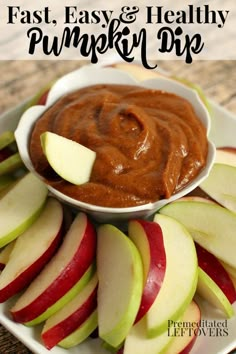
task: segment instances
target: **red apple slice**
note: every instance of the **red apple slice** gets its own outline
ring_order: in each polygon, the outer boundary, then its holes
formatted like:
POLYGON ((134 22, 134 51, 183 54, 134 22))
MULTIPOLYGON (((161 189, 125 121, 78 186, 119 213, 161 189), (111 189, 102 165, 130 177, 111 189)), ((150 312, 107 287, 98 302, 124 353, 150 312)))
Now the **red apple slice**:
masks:
POLYGON ((61 230, 63 218, 63 212, 62 205, 57 200, 50 198, 47 203, 38 219, 22 234, 17 239, 8 261, 0 276, 0 302, 3 302, 20 291, 31 282, 51 258, 59 246, 62 237, 61 230))
POLYGON ((198 263, 199 267, 205 271, 208 275, 220 288, 226 296, 230 302, 232 304, 236 299, 236 292, 233 284, 228 274, 217 258, 198 244, 195 244, 198 258, 198 263))
POLYGON ((135 322, 138 322, 146 313, 153 303, 160 289, 165 275, 166 265, 166 257, 163 239, 162 231, 160 227, 157 223, 143 220, 135 220, 129 222, 128 228, 128 232, 129 236, 132 240, 140 252, 143 264, 144 278, 144 288, 141 301, 140 307, 135 322))
POLYGON ((57 253, 34 280, 29 287, 18 300, 11 310, 14 321, 30 324, 31 325, 39 323, 49 317, 63 306, 75 296, 87 282, 91 276, 91 268, 95 258, 96 248, 96 233, 91 223, 84 213, 79 213, 75 219, 66 235, 62 244, 57 253), (75 291, 69 292, 74 289, 75 291))
MULTIPOLYGON (((60 310, 48 319, 45 324, 42 333, 42 339, 47 349, 51 349, 52 348, 65 338, 74 332, 77 328, 81 326, 84 322, 92 313, 97 307, 97 291, 98 281, 96 272, 93 277, 87 284, 82 291, 69 302, 60 310)), ((96 327, 97 325, 97 321, 94 325, 96 327)))
POLYGON ((172 342, 170 344, 165 352, 165 354, 187 354, 190 352, 194 345, 197 338, 198 329, 197 325, 200 323, 201 317, 201 312, 199 307, 195 301, 192 301, 186 310, 181 321, 184 324, 188 323, 188 327, 182 328, 184 327, 177 328, 178 333, 179 331, 183 329, 183 331, 181 331, 181 335, 176 336, 172 342))

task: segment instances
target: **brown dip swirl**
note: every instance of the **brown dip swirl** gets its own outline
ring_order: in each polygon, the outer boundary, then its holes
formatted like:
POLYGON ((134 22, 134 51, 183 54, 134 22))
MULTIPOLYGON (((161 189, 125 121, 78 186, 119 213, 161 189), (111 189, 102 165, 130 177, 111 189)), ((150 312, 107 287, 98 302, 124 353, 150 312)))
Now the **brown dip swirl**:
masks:
POLYGON ((207 154, 207 146, 206 129, 197 117, 191 104, 183 98, 176 95, 158 90, 149 89, 137 86, 101 84, 83 88, 62 97, 45 112, 36 123, 33 129, 30 141, 30 155, 34 166, 38 173, 44 177, 50 185, 68 196, 84 202, 107 207, 127 207, 140 205, 166 198, 177 192, 187 185, 199 172, 205 166, 207 154), (40 135, 47 130, 78 142, 88 147, 97 153, 95 162, 89 182, 78 186, 65 181, 55 174, 49 165, 40 145, 40 135))

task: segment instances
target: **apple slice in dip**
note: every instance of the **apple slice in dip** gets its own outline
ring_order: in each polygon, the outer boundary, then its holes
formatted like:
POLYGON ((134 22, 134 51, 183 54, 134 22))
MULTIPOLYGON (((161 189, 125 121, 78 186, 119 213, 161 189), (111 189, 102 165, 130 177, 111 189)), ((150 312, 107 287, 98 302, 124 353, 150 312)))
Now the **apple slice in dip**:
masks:
POLYGON ((78 185, 85 183, 89 181, 93 165, 96 157, 96 153, 90 149, 74 141, 61 136, 52 132, 46 131, 41 136, 41 144, 45 155, 50 165, 57 174, 65 180, 73 184, 78 185))

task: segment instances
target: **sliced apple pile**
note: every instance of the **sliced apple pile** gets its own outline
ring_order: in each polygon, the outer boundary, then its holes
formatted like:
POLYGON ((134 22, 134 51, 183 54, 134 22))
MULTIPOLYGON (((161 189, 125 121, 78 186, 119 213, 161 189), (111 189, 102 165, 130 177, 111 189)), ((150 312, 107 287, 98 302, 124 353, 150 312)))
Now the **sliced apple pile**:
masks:
POLYGON ((44 132, 41 136, 41 144, 45 155, 50 165, 57 174, 64 179, 69 182, 73 184, 77 185, 85 183, 89 181, 93 165, 96 157, 96 153, 90 149, 76 142, 51 132, 44 132))
MULTIPOLYGON (((19 236, 15 242, 5 266, 0 277, 0 302, 6 301, 9 298, 17 293, 30 284, 30 283, 54 254, 60 243, 62 234, 61 232, 63 217, 62 205, 54 199, 49 199, 41 214, 33 224, 24 232, 19 236)), ((9 248, 7 250, 9 253, 9 248)))
POLYGON ((43 269, 41 273, 33 280, 28 288, 19 298, 10 311, 15 321, 32 325, 42 322, 62 307, 73 297, 80 291, 90 278, 93 272, 93 263, 95 258, 96 246, 96 237, 94 228, 84 213, 79 213, 75 219, 66 235, 62 244, 57 253, 43 269))
POLYGON ((236 226, 235 202, 236 160, 235 148, 218 148, 216 154, 216 159, 212 169, 208 177, 200 186, 205 197, 200 197, 192 195, 181 199, 163 207, 159 212, 162 214, 167 215, 177 220, 187 228, 195 241, 198 259, 199 269, 197 293, 198 293, 215 307, 224 312, 227 317, 231 317, 235 314, 232 305, 236 299, 236 260, 235 256, 236 240, 234 233, 236 226))
POLYGON ((42 336, 43 341, 47 349, 51 349, 58 344, 63 347, 70 347, 78 344, 89 336, 97 326, 97 316, 92 316, 97 309, 97 294, 98 280, 96 272, 91 279, 77 295, 73 299, 57 312, 48 319, 43 327, 42 336), (91 315, 94 321, 91 320, 91 326, 85 326, 84 323, 89 320, 91 315))

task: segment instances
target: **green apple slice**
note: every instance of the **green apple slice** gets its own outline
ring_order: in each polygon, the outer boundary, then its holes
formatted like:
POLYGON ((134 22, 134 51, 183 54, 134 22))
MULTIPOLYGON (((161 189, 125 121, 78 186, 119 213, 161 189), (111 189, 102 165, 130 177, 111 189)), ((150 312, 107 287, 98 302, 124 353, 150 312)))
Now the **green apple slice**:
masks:
POLYGON ((98 319, 96 318, 98 317, 97 313, 97 309, 92 312, 92 313, 84 322, 80 327, 67 337, 58 343, 59 346, 67 349, 73 347, 78 344, 82 343, 85 339, 87 339, 90 334, 97 328, 98 319))
POLYGON ((0 213, 1 217, 0 226, 0 247, 5 245, 17 237, 33 223, 39 215, 45 203, 48 191, 44 183, 37 178, 32 173, 28 173, 16 183, 4 197, 0 201, 0 213))
POLYGON ((0 136, 0 150, 9 145, 15 141, 15 137, 13 132, 11 131, 7 131, 3 132, 0 136))
POLYGON ((234 314, 234 310, 228 299, 221 289, 219 287, 208 275, 204 270, 199 267, 199 272, 197 289, 197 293, 210 303, 216 308, 219 309, 225 313, 228 318, 232 317, 234 314))
POLYGON ((76 142, 51 132, 47 131, 41 135, 41 144, 45 155, 50 165, 57 174, 64 179, 69 182, 73 184, 78 185, 85 183, 89 181, 93 165, 96 157, 96 153, 90 149, 76 142))
POLYGON ((236 212, 236 167, 225 164, 219 163, 215 163, 212 168, 210 172, 208 177, 200 184, 200 188, 212 198, 225 207, 232 211, 236 212))
POLYGON ((123 341, 127 335, 133 324, 140 305, 143 287, 143 270, 141 257, 136 247, 128 237, 115 227, 111 225, 104 225, 99 227, 98 232, 97 268, 99 282, 98 293, 98 312, 99 336, 110 345, 117 348, 123 341))
POLYGON ((219 259, 236 268, 236 259, 235 255, 236 245, 236 239, 235 235, 236 225, 236 214, 217 204, 194 201, 189 201, 181 202, 175 201, 161 208, 159 212, 162 214, 168 215, 174 218, 183 224, 189 231, 196 242, 219 259))
MULTIPOLYGON (((81 329, 85 322, 96 309, 97 307, 97 290, 98 282, 97 275, 95 272, 91 279, 81 291, 70 301, 63 307, 48 319, 45 324, 41 336, 44 344, 49 350, 66 338, 68 346, 74 346, 80 343, 82 336, 82 332, 85 339, 90 333, 82 331, 81 329), (74 332, 78 333, 77 329, 80 329, 80 336, 76 336, 74 332), (73 334, 73 340, 69 341, 69 337, 73 334)), ((97 319, 92 326, 92 332, 97 326, 97 319)))
POLYGON ((175 220, 164 215, 155 214, 154 221, 158 223, 162 229, 164 244, 166 255, 166 270, 163 282, 159 292, 153 304, 150 308, 146 315, 147 319, 147 329, 149 337, 154 337, 167 329, 168 325, 168 320, 176 320, 181 317, 183 313, 191 301, 196 291, 198 271, 197 262, 197 257, 194 243, 192 238, 186 229, 179 223, 175 220))
POLYGON ((17 152, 0 163, 0 176, 5 175, 3 174, 11 173, 15 171, 19 168, 23 166, 23 162, 22 161, 19 153, 17 152))

